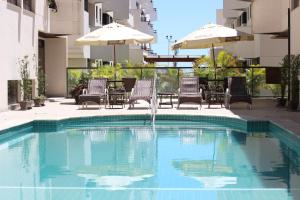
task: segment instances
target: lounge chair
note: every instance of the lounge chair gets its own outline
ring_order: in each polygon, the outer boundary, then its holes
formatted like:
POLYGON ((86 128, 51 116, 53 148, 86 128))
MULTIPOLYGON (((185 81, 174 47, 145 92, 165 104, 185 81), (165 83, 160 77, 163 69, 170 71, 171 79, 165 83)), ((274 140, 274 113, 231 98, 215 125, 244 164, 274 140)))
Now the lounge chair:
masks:
POLYGON ((197 77, 182 77, 180 81, 178 96, 178 109, 180 106, 180 104, 187 103, 192 103, 199 104, 201 110, 202 104, 202 89, 199 89, 199 78, 197 77))
POLYGON ((149 103, 149 105, 151 104, 151 100, 153 93, 153 80, 136 80, 134 87, 132 90, 131 94, 129 98, 129 102, 130 108, 133 107, 134 107, 134 103, 138 100, 143 100, 149 103))
POLYGON ((101 102, 101 100, 105 102, 105 107, 107 103, 107 79, 105 78, 101 78, 99 79, 93 79, 89 80, 88 84, 88 88, 83 90, 83 94, 79 96, 79 104, 82 104, 83 107, 86 106, 87 109, 88 102, 93 102, 99 104, 99 108, 100 108, 101 102))
POLYGON ((225 106, 230 109, 230 105, 237 102, 243 102, 248 103, 249 109, 251 109, 252 101, 250 93, 247 88, 246 83, 246 77, 229 77, 228 80, 228 87, 225 94, 225 106))

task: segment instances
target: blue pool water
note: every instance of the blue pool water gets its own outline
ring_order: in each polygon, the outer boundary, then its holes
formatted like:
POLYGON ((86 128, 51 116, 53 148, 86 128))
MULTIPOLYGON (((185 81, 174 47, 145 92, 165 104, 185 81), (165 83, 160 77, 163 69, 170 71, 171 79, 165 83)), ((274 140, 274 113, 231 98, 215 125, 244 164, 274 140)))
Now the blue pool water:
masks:
POLYGON ((71 126, 57 132, 37 132, 30 128, 0 140, 0 199, 11 200, 73 200, 124 199, 137 200, 194 199, 229 200, 241 199, 258 200, 295 200, 300 199, 300 158, 296 148, 291 148, 271 133, 263 132, 255 132, 247 133, 227 127, 198 126, 197 123, 186 123, 165 121, 157 124, 156 128, 146 125, 132 123, 129 125, 117 123, 110 125, 71 126))

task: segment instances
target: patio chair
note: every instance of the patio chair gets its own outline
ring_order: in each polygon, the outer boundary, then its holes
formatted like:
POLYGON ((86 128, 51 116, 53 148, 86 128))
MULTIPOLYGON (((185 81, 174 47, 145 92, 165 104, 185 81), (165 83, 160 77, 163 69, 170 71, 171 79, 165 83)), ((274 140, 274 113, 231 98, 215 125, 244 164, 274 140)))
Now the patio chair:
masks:
POLYGON ((151 104, 151 100, 153 91, 153 80, 149 79, 151 80, 136 80, 134 87, 132 90, 130 97, 128 102, 130 106, 129 108, 134 107, 134 103, 138 100, 143 100, 149 103, 149 105, 151 104))
POLYGON ((86 106, 87 109, 88 102, 93 102, 99 104, 99 110, 101 105, 101 101, 102 99, 105 103, 105 107, 107 103, 107 79, 105 78, 101 78, 99 79, 93 79, 89 80, 88 84, 88 88, 83 90, 83 94, 79 96, 79 104, 82 104, 82 107, 86 106))
POLYGON ((130 94, 135 84, 136 80, 136 78, 122 78, 123 86, 123 87, 125 91, 125 96, 126 100, 129 100, 129 95, 130 97, 129 93, 130 94))
POLYGON ((250 108, 251 110, 252 100, 250 93, 247 88, 246 83, 246 77, 229 77, 228 80, 228 87, 225 94, 225 106, 230 109, 230 105, 237 102, 243 102, 248 103, 249 110, 250 108))
POLYGON ((187 103, 195 103, 200 105, 200 110, 202 106, 202 91, 201 87, 199 90, 199 78, 197 77, 182 77, 180 81, 178 96, 178 109, 180 106, 180 104, 187 103))

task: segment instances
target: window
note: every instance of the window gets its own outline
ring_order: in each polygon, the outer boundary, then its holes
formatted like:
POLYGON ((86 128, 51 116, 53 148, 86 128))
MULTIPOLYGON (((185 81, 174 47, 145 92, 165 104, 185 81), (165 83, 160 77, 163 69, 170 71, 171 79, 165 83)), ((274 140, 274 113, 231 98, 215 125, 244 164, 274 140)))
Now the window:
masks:
POLYGON ((299 7, 299 2, 300 0, 292 0, 292 9, 294 9, 298 7, 299 7))
POLYGON ((7 0, 7 2, 17 6, 19 6, 18 0, 7 0))
POLYGON ((246 25, 247 23, 247 12, 244 11, 241 16, 241 23, 242 25, 246 25))
POLYGON ((100 3, 96 4, 95 5, 95 26, 102 26, 102 4, 100 3))
POLYGON ((107 13, 103 13, 103 19, 102 17, 103 21, 103 25, 105 25, 109 24, 113 22, 113 18, 108 14, 107 13))
POLYGON ((19 81, 15 80, 8 80, 8 104, 14 104, 18 102, 19 92, 18 93, 19 89, 19 81))
POLYGON ((23 7, 24 9, 29 11, 33 11, 32 2, 32 0, 23 0, 23 7))
POLYGON ((88 0, 84 0, 84 9, 87 13, 89 11, 88 8, 88 0))

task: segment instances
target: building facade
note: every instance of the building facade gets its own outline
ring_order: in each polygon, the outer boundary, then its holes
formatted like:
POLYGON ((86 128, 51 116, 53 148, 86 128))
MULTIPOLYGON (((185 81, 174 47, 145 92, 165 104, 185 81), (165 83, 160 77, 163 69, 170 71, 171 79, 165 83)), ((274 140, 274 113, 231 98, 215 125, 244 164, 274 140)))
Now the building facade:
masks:
MULTIPOLYGON (((242 32, 254 35, 254 41, 245 41, 236 43, 229 45, 224 46, 224 49, 232 53, 238 57, 247 61, 247 64, 251 65, 255 65, 259 64, 262 66, 280 66, 281 59, 288 53, 288 46, 287 39, 283 38, 273 39, 274 37, 273 32, 266 32, 262 34, 255 29, 257 18, 257 14, 254 8, 254 2, 250 1, 234 0, 223 0, 224 9, 223 7, 223 15, 219 13, 221 13, 222 11, 217 11, 217 21, 221 23, 223 22, 225 26, 230 27, 242 32)), ((264 9, 264 13, 270 13, 274 11, 266 12, 264 9)), ((269 6, 269 10, 273 8, 269 6)), ((260 22, 264 20, 260 20, 260 22)))
MULTIPOLYGON (((76 39, 91 31, 110 23, 114 21, 118 22, 152 35, 156 36, 156 32, 153 28, 152 20, 156 20, 156 10, 153 6, 153 0, 55 0, 55 6, 51 5, 49 0, 0 0, 0 23, 3 27, 0 31, 1 38, 0 55, 2 63, 1 67, 0 80, 0 111, 6 110, 13 105, 22 100, 22 96, 20 88, 20 68, 18 61, 26 56, 29 58, 30 78, 32 81, 32 97, 37 97, 38 69, 41 69, 45 76, 45 95, 49 97, 62 96, 67 96, 66 80, 67 74, 66 67, 86 67, 96 59, 109 63, 112 59, 112 47, 101 47, 79 46, 75 44, 76 39)), ((127 45, 127 46, 117 46, 117 61, 122 62, 126 60, 130 60, 134 63, 139 63, 143 62, 143 55, 152 51, 149 45, 145 46, 127 45)))
POLYGON ((253 18, 252 22, 253 26, 253 32, 255 33, 264 34, 271 33, 279 38, 287 38, 288 28, 288 10, 290 7, 291 13, 291 54, 300 54, 300 25, 299 21, 300 17, 300 0, 253 0, 252 5, 253 18))
POLYGON ((67 38, 63 36, 66 34, 61 30, 53 30, 51 21, 53 10, 49 9, 48 0, 0 0, 0 23, 2 27, 0 31, 1 38, 0 55, 1 62, 0 85, 0 111, 7 110, 10 105, 16 103, 21 100, 20 83, 20 71, 19 60, 28 55, 29 63, 30 79, 32 79, 32 97, 37 96, 37 72, 40 67, 45 74, 46 96, 64 96, 66 92, 65 82, 68 50, 67 45, 67 38))
MULTIPOLYGON (((153 27, 152 21, 156 19, 156 10, 153 6, 153 0, 147 0, 86 0, 82 1, 76 0, 56 0, 59 9, 57 13, 52 15, 58 30, 62 29, 68 34, 69 64, 70 67, 87 67, 92 62, 97 59, 105 63, 111 63, 113 59, 113 49, 109 46, 79 46, 75 44, 76 39, 91 31, 97 29, 114 21, 139 30, 146 33, 156 36, 156 32, 153 27)), ((124 45, 126 46, 117 46, 116 51, 116 58, 117 62, 122 62, 126 60, 130 60, 134 63, 139 63, 143 62, 144 54, 151 52, 150 46, 124 45)))

